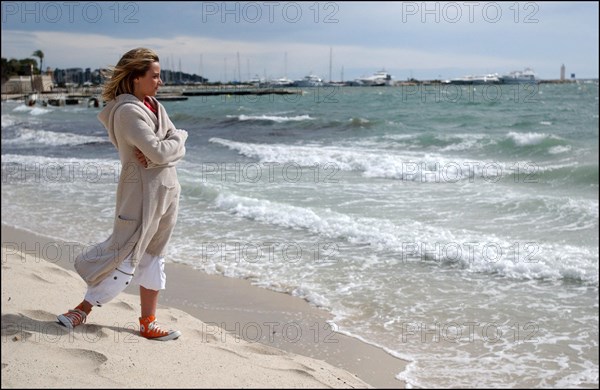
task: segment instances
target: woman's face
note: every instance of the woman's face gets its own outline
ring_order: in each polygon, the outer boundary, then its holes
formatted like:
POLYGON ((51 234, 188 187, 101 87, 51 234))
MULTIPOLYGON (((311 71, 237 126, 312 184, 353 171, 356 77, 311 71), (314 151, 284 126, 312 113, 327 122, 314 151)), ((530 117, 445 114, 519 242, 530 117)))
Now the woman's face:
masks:
POLYGON ((162 85, 162 81, 160 78, 160 64, 157 62, 153 62, 145 75, 134 79, 134 95, 142 100, 147 96, 155 96, 157 92, 160 85, 162 85))

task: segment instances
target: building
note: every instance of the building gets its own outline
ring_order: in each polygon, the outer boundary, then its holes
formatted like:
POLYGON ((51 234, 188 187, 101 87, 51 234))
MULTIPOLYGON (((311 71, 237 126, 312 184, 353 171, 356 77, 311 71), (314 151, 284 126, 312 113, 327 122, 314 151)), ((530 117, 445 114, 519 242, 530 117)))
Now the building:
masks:
POLYGON ((48 75, 32 75, 30 76, 12 76, 7 82, 2 85, 1 93, 6 94, 22 94, 34 92, 47 92, 52 90, 53 84, 52 76, 48 75))
POLYGON ((563 63, 560 69, 560 80, 563 81, 565 80, 565 66, 563 63))

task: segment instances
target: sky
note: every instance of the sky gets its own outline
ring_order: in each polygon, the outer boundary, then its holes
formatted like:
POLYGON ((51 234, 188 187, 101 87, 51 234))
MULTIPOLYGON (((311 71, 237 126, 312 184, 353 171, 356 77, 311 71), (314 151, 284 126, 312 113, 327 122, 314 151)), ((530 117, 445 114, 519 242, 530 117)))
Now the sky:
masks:
POLYGON ((540 79, 559 79, 561 64, 565 65, 568 78, 573 72, 577 78, 598 78, 599 31, 597 2, 287 2, 101 2, 69 1, 43 2, 1 1, 1 54, 3 58, 28 58, 37 49, 44 51, 44 68, 99 68, 115 65, 124 52, 136 47, 150 47, 158 53, 162 68, 204 75, 211 81, 247 80, 253 77, 299 79, 311 73, 328 80, 352 80, 385 69, 396 80, 416 79, 428 80, 494 73, 502 74, 531 67, 540 79))

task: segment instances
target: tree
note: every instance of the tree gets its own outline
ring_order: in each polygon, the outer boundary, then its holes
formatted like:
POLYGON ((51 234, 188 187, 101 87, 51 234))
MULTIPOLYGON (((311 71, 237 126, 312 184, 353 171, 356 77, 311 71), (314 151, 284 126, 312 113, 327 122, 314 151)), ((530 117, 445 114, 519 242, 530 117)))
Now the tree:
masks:
POLYGON ((36 60, 31 58, 27 58, 18 60, 14 58, 8 60, 5 58, 1 58, 0 67, 1 69, 2 83, 6 82, 11 76, 23 76, 30 75, 31 65, 33 65, 33 72, 37 73, 38 69, 36 60))
POLYGON ((37 57, 40 59, 40 74, 42 74, 43 70, 43 64, 44 54, 41 50, 37 50, 33 52, 32 56, 37 57))

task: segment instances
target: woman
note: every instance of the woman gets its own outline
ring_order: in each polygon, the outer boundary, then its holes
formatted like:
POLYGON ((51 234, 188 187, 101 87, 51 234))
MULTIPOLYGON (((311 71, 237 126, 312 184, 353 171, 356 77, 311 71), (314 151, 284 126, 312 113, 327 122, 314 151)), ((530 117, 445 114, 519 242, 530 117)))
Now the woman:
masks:
POLYGON ((111 79, 105 83, 103 97, 108 103, 98 117, 107 130, 110 139, 118 151, 122 167, 116 194, 116 209, 113 231, 110 237, 102 243, 87 248, 75 259, 75 268, 89 286, 84 299, 76 308, 58 316, 59 322, 70 329, 85 322, 93 306, 101 306, 116 297, 131 282, 139 284, 141 305, 140 334, 145 338, 165 341, 175 339, 181 335, 180 331, 162 330, 158 325, 155 318, 159 291, 165 288, 164 257, 177 217, 180 190, 175 165, 185 154, 186 131, 175 128, 164 108, 154 97, 161 84, 159 58, 153 51, 145 48, 136 48, 124 54, 114 69, 111 79))

